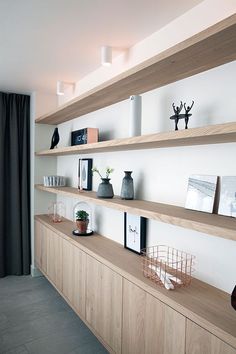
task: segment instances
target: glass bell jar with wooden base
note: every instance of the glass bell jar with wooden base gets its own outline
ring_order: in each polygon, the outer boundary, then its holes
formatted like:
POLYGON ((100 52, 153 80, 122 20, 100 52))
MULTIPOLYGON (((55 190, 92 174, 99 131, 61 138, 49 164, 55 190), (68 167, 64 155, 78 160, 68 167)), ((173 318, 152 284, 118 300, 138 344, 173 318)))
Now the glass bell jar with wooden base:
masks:
POLYGON ((89 236, 93 234, 92 223, 92 211, 90 205, 85 202, 79 202, 74 206, 73 213, 73 218, 76 228, 72 233, 76 236, 89 236))

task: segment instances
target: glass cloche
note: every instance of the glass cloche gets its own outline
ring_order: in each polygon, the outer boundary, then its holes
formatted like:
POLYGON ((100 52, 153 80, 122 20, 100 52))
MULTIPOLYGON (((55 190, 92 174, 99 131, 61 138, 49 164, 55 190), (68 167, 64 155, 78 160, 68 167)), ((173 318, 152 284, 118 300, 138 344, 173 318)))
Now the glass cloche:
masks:
POLYGON ((88 236, 93 234, 92 221, 92 211, 90 205, 85 202, 79 202, 74 206, 73 213, 73 219, 75 223, 77 229, 73 230, 73 234, 77 236, 88 236))
POLYGON ((60 202, 51 202, 48 208, 48 215, 51 221, 55 223, 60 223, 65 215, 65 207, 64 203, 60 202))

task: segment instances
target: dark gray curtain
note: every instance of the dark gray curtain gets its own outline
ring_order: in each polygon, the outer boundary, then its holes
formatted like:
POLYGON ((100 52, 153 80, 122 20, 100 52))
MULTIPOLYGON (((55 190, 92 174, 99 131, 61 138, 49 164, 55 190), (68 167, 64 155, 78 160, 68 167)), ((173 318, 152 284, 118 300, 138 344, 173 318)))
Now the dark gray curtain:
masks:
POLYGON ((30 273, 30 96, 15 94, 0 93, 0 277, 8 275, 21 275, 30 273))

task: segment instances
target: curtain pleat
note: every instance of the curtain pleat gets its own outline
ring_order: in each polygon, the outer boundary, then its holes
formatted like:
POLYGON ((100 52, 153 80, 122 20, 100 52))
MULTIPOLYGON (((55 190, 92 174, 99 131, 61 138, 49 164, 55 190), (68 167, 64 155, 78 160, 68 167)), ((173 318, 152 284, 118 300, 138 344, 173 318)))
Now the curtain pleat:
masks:
POLYGON ((30 273, 30 96, 24 95, 0 93, 0 277, 8 275, 21 275, 30 273))

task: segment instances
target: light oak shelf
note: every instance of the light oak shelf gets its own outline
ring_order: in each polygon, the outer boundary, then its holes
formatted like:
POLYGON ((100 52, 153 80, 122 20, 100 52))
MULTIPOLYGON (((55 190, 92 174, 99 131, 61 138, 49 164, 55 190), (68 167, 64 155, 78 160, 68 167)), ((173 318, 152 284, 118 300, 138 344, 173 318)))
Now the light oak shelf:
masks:
POLYGON ((186 228, 212 235, 218 236, 227 239, 236 240, 236 219, 219 215, 200 212, 190 210, 180 207, 171 205, 140 200, 123 200, 118 197, 115 197, 111 199, 105 199, 97 198, 95 192, 82 191, 81 193, 77 188, 69 187, 45 187, 42 185, 35 185, 36 189, 43 191, 68 197, 77 198, 102 206, 137 215, 186 228))
POLYGON ((36 119, 36 123, 54 124, 58 124, 97 110, 128 98, 131 95, 140 94, 148 91, 168 84, 191 76, 218 66, 232 61, 236 59, 236 16, 235 14, 184 41, 134 67, 93 89, 63 105, 59 108, 48 114, 42 116, 36 119))
POLYGON ((196 279, 194 279, 189 287, 177 289, 174 291, 168 291, 158 286, 148 279, 143 276, 140 257, 129 251, 123 248, 123 246, 105 237, 103 237, 95 233, 92 237, 76 237, 71 234, 75 226, 73 222, 65 219, 62 223, 56 224, 51 223, 47 215, 41 215, 34 218, 38 221, 85 252, 107 266, 126 279, 133 283, 160 300, 167 305, 174 309, 230 345, 236 348, 236 318, 235 313, 230 304, 230 295, 218 289, 196 279))
POLYGON ((36 156, 58 156, 78 154, 82 154, 131 150, 159 148, 183 146, 225 143, 236 142, 236 122, 222 124, 212 125, 184 130, 145 135, 130 138, 118 139, 107 141, 89 144, 72 146, 36 152, 36 156))

